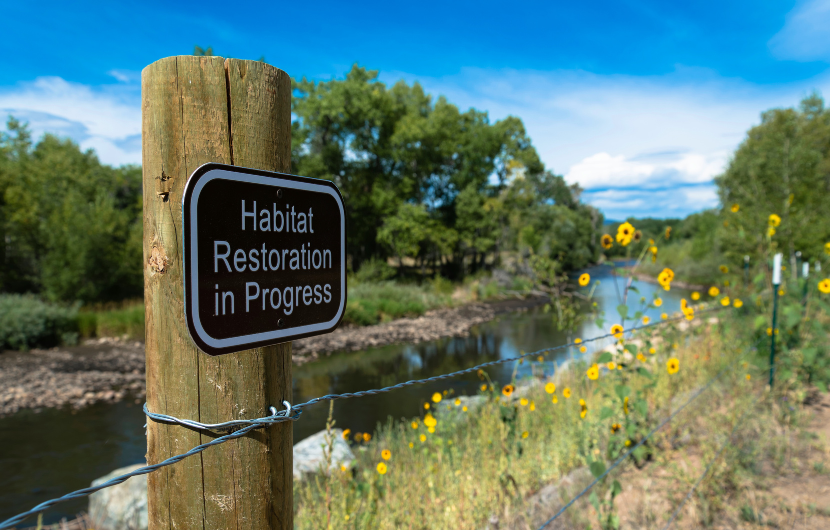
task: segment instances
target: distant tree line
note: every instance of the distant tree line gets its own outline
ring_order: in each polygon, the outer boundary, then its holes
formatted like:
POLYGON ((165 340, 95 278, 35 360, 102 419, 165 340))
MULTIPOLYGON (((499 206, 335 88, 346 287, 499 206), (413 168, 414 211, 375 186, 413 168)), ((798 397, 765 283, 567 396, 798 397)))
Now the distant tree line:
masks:
MULTIPOLYGON (((355 271, 367 260, 416 261, 420 274, 438 274, 455 279, 497 264, 504 251, 548 257, 560 273, 587 265, 598 259, 602 214, 580 202, 580 189, 545 169, 519 118, 510 117, 492 123, 486 113, 471 109, 462 112, 443 97, 433 98, 418 85, 401 81, 390 87, 379 81, 377 72, 355 66, 343 79, 319 82, 294 80, 292 173, 334 181, 344 194, 347 213, 349 266, 355 271)), ((142 174, 139 166, 111 167, 100 163, 92 150, 83 151, 74 142, 48 134, 35 143, 25 125, 10 117, 0 145, 0 292, 37 293, 53 301, 105 302, 142 297, 142 174)), ((209 56, 212 48, 196 51, 209 56)))

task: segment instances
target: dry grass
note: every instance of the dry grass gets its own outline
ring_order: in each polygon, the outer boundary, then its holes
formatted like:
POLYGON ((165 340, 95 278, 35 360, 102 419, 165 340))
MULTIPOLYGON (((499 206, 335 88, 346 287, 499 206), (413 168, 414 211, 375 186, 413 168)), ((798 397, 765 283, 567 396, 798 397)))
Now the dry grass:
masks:
MULTIPOLYGON (((534 528, 561 506, 561 501, 589 477, 579 471, 591 460, 612 460, 624 450, 625 433, 611 434, 612 423, 635 425, 630 437, 636 443, 642 435, 739 354, 735 348, 723 348, 736 339, 727 331, 725 337, 715 327, 701 326, 685 334, 686 346, 672 347, 681 341, 680 331, 667 325, 658 337, 640 337, 645 341, 653 339, 657 352, 640 361, 621 353, 615 359, 626 361, 626 369, 606 372, 595 382, 586 378, 586 366, 577 364, 555 376, 557 404, 544 388, 548 378, 541 375, 523 383, 510 399, 488 389, 474 400, 464 399, 459 406, 451 395, 433 407, 437 421, 434 433, 428 433, 420 415, 417 430, 408 421, 389 421, 378 429, 373 441, 355 447, 357 471, 318 475, 295 486, 296 528, 481 528, 534 528), (632 401, 640 395, 647 405, 646 415, 632 409, 627 416, 615 388, 621 385, 629 387, 632 401), (392 451, 387 473, 381 476, 376 470, 383 449, 392 451), (668 375, 665 361, 670 357, 678 357, 681 368, 678 374, 668 375), (580 399, 584 399, 588 410, 585 419, 580 418, 580 399), (550 489, 565 476, 570 487, 550 489), (572 392, 569 399, 562 395, 566 386, 572 392), (604 407, 612 414, 601 419, 604 407)), ((728 407, 729 399, 744 400, 758 385, 745 379, 745 371, 731 370, 701 403, 715 406, 728 415, 739 411, 738 403, 728 407)), ((649 468, 651 461, 665 460, 666 446, 675 431, 667 429, 648 443, 636 462, 649 468)), ((597 525, 596 514, 584 502, 571 511, 564 527, 597 525)), ((596 488, 601 497, 613 479, 609 478, 596 488)), ((615 476, 624 476, 635 463, 631 459, 615 476)), ((626 491, 630 488, 629 480, 620 478, 626 491)), ((644 511, 644 521, 656 518, 644 511)), ((684 412, 677 418, 698 416, 684 412)))

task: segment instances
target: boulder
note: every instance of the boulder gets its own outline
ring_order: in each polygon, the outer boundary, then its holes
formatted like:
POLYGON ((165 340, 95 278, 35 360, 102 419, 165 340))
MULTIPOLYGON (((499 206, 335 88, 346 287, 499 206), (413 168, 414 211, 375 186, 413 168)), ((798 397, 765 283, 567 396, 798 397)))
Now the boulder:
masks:
MULTIPOLYGON (((303 440, 295 445, 293 449, 293 472, 295 480, 302 480, 304 474, 319 472, 325 465, 325 459, 324 448, 326 444, 326 431, 323 430, 303 440)), ((355 457, 348 444, 343 438, 341 429, 333 429, 333 440, 332 461, 330 471, 340 470, 343 465, 348 469, 352 467, 355 457)))
MULTIPOLYGON (((145 530, 148 526, 147 493, 147 474, 129 478, 126 482, 99 491, 92 494, 89 499, 89 514, 96 529, 107 530, 145 530)), ((107 475, 93 481, 91 486, 97 486, 123 474, 130 473, 146 464, 137 464, 114 470, 107 475)))

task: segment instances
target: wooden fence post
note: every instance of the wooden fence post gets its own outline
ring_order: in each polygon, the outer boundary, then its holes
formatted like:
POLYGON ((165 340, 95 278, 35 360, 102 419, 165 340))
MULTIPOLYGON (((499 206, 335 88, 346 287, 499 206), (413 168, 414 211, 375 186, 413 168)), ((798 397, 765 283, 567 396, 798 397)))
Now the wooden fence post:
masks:
MULTIPOLYGON (((265 416, 270 406, 281 408, 283 400, 292 401, 291 343, 214 357, 199 351, 188 335, 183 303, 182 238, 182 192, 187 179, 197 167, 210 161, 272 171, 289 172, 291 151, 290 79, 286 73, 265 63, 216 57, 181 56, 164 58, 146 67, 142 73, 143 245, 145 286, 147 403, 151 411, 208 423, 265 416)), ((217 446, 148 475, 149 528, 293 529, 292 470, 292 424, 288 422, 254 431, 241 438, 217 446)), ((147 462, 154 464, 220 436, 148 421, 147 462)))

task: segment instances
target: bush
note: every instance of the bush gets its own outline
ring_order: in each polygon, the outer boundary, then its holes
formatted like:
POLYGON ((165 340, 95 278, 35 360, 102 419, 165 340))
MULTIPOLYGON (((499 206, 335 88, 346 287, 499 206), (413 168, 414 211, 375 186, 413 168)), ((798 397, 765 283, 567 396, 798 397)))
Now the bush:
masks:
POLYGON ((392 278, 396 272, 394 268, 389 265, 385 260, 373 258, 363 263, 355 275, 355 279, 359 282, 381 282, 392 278))
POLYGON ((0 349, 28 350, 33 347, 51 347, 62 343, 69 344, 75 344, 78 338, 77 307, 60 306, 46 303, 31 295, 7 295, 0 295, 0 349))

